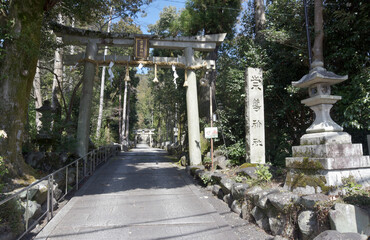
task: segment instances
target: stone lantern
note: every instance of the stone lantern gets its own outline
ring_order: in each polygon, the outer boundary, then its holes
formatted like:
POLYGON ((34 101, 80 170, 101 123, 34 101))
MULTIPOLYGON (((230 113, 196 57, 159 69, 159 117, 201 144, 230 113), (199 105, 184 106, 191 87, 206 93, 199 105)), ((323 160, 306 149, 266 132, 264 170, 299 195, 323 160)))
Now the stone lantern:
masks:
POLYGON ((42 117, 40 118, 41 124, 42 122, 41 128, 36 138, 39 145, 41 151, 47 151, 50 147, 52 143, 52 137, 51 130, 52 132, 53 113, 53 109, 49 100, 45 100, 43 103, 43 106, 35 110, 42 114, 42 117))
POLYGON ((309 73, 301 78, 298 82, 292 82, 293 86, 301 88, 308 88, 309 98, 302 100, 301 102, 312 109, 315 115, 315 119, 311 126, 306 130, 306 134, 301 137, 300 142, 300 146, 293 146, 292 151, 293 157, 286 158, 286 166, 289 170, 286 178, 285 187, 293 191, 309 194, 317 192, 335 192, 337 188, 343 185, 343 180, 351 176, 360 184, 364 186, 370 186, 370 161, 369 156, 363 156, 362 144, 352 144, 351 137, 348 133, 343 132, 343 128, 333 121, 330 116, 330 109, 342 97, 332 95, 330 86, 347 80, 348 76, 340 76, 328 71, 323 67, 323 63, 319 61, 314 61, 311 65, 311 69, 309 73))
POLYGON ((306 131, 307 133, 301 139, 301 144, 306 145, 310 144, 331 143, 351 143, 351 136, 347 133, 343 132, 343 128, 333 121, 330 115, 330 111, 334 104, 339 100, 341 100, 341 96, 337 96, 331 95, 331 85, 333 85, 344 81, 348 79, 348 76, 340 76, 328 71, 323 67, 323 63, 319 61, 316 61, 311 64, 312 68, 309 73, 301 78, 298 82, 292 82, 292 86, 300 88, 308 88, 309 98, 302 100, 301 102, 312 109, 315 115, 315 119, 311 126, 306 131))

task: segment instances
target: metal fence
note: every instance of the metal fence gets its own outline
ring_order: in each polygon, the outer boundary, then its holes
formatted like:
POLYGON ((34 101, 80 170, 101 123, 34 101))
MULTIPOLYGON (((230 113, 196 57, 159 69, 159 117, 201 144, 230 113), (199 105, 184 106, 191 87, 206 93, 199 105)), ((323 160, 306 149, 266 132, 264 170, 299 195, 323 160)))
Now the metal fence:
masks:
POLYGON ((17 238, 20 239, 24 236, 39 223, 41 219, 46 218, 48 222, 54 217, 54 207, 62 201, 68 193, 74 190, 78 190, 81 182, 89 176, 93 174, 98 166, 106 162, 108 158, 116 154, 121 149, 120 145, 112 145, 101 147, 88 153, 83 157, 80 158, 35 182, 0 201, 0 209, 5 209, 7 204, 15 203, 22 207, 24 211, 21 223, 13 223, 14 225, 19 224, 23 225, 22 234, 17 238), (48 188, 44 191, 46 194, 46 201, 39 203, 42 204, 41 213, 38 213, 37 219, 31 218, 33 214, 30 209, 33 207, 34 202, 30 201, 35 195, 40 188, 48 188), (56 196, 56 186, 63 187, 57 191, 59 191, 58 196, 56 196))

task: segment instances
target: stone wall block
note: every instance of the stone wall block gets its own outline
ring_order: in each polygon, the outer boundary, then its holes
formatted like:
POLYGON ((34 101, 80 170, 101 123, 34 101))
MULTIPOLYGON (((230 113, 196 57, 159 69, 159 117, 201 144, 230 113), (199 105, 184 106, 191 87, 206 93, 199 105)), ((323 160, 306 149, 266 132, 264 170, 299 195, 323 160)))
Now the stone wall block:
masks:
POLYGON ((341 233, 338 231, 332 230, 328 230, 323 232, 313 239, 316 240, 367 240, 367 236, 356 233, 341 233))
POLYGON ((269 219, 263 211, 263 210, 256 206, 252 209, 251 214, 259 227, 267 231, 270 231, 269 219))
POLYGON ((231 191, 232 197, 237 200, 244 199, 245 195, 246 192, 249 187, 249 185, 248 184, 238 183, 234 183, 232 186, 231 191))
POLYGON ((304 207, 307 209, 313 210, 315 206, 317 203, 329 201, 330 199, 327 195, 320 193, 316 194, 314 194, 303 196, 299 199, 299 203, 304 207))
POLYGON ((241 214, 241 210, 242 212, 241 208, 241 204, 238 200, 234 200, 231 205, 230 207, 232 211, 239 215, 240 216, 241 214))
POLYGON ((298 226, 303 240, 312 239, 312 236, 317 228, 317 222, 315 214, 313 211, 312 211, 309 210, 301 212, 298 216, 298 226))
POLYGON ((212 181, 218 184, 221 182, 222 178, 224 178, 226 175, 219 172, 215 172, 211 174, 211 177, 212 181))
POLYGON ((228 195, 224 195, 223 200, 227 205, 228 203, 228 205, 230 208, 233 201, 231 194, 226 194, 228 195))
POLYGON ((331 229, 336 230, 342 233, 349 232, 353 232, 363 234, 370 235, 370 216, 368 212, 360 208, 353 205, 348 204, 336 203, 334 206, 334 210, 329 210, 329 217, 331 229))
POLYGON ((214 160, 214 165, 216 165, 220 168, 223 169, 227 169, 229 164, 229 162, 225 156, 220 155, 220 156, 215 157, 214 160))
POLYGON ((226 177, 222 177, 221 181, 220 182, 220 186, 221 186, 224 193, 224 194, 228 194, 231 193, 231 189, 233 184, 235 184, 235 180, 234 182, 233 180, 226 177))
POLYGON ((255 167, 248 167, 244 168, 238 169, 236 173, 239 174, 246 176, 252 179, 257 179, 257 174, 255 172, 257 168, 255 167))
POLYGON ((249 195, 251 195, 253 196, 253 200, 254 204, 255 204, 264 209, 266 205, 268 199, 267 196, 273 193, 277 193, 281 191, 278 189, 265 189, 263 190, 254 192, 249 195))
POLYGON ((224 194, 223 193, 222 188, 218 185, 213 185, 212 189, 212 193, 220 199, 223 199, 224 194))
POLYGON ((254 194, 255 196, 256 192, 258 192, 262 190, 263 189, 259 186, 255 186, 251 188, 246 191, 246 198, 253 202, 254 194))
POLYGON ((282 192, 278 193, 274 193, 267 195, 268 200, 270 201, 272 205, 280 211, 283 211, 293 204, 294 204, 299 200, 299 196, 296 194, 289 192, 282 192))
POLYGON ((241 218, 247 220, 248 222, 251 221, 251 216, 249 203, 245 201, 244 201, 241 206, 241 218))

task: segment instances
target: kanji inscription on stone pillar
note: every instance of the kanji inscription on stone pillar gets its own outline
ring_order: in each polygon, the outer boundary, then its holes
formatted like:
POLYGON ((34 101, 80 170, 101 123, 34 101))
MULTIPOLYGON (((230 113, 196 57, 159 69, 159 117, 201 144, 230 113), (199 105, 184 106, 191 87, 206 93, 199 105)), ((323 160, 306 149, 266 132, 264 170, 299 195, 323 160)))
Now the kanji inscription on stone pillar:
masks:
POLYGON ((252 163, 265 163, 265 145, 264 112, 263 89, 263 85, 262 70, 257 68, 247 68, 245 75, 245 91, 246 95, 245 100, 245 109, 246 131, 246 161, 252 163))

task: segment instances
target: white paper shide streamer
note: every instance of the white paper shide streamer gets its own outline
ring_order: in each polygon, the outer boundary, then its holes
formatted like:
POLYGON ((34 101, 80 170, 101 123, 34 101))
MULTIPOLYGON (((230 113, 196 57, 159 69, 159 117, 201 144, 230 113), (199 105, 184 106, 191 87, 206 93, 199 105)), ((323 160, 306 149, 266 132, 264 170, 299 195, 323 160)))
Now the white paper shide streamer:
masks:
POLYGON ((173 80, 174 83, 176 88, 177 88, 177 84, 176 79, 179 77, 176 71, 176 69, 175 65, 172 65, 172 71, 174 72, 173 75, 174 79, 173 80))
POLYGON ((112 69, 112 68, 114 64, 115 63, 111 62, 110 63, 108 67, 108 72, 109 76, 108 81, 109 79, 111 83, 112 83, 114 76, 112 69))

